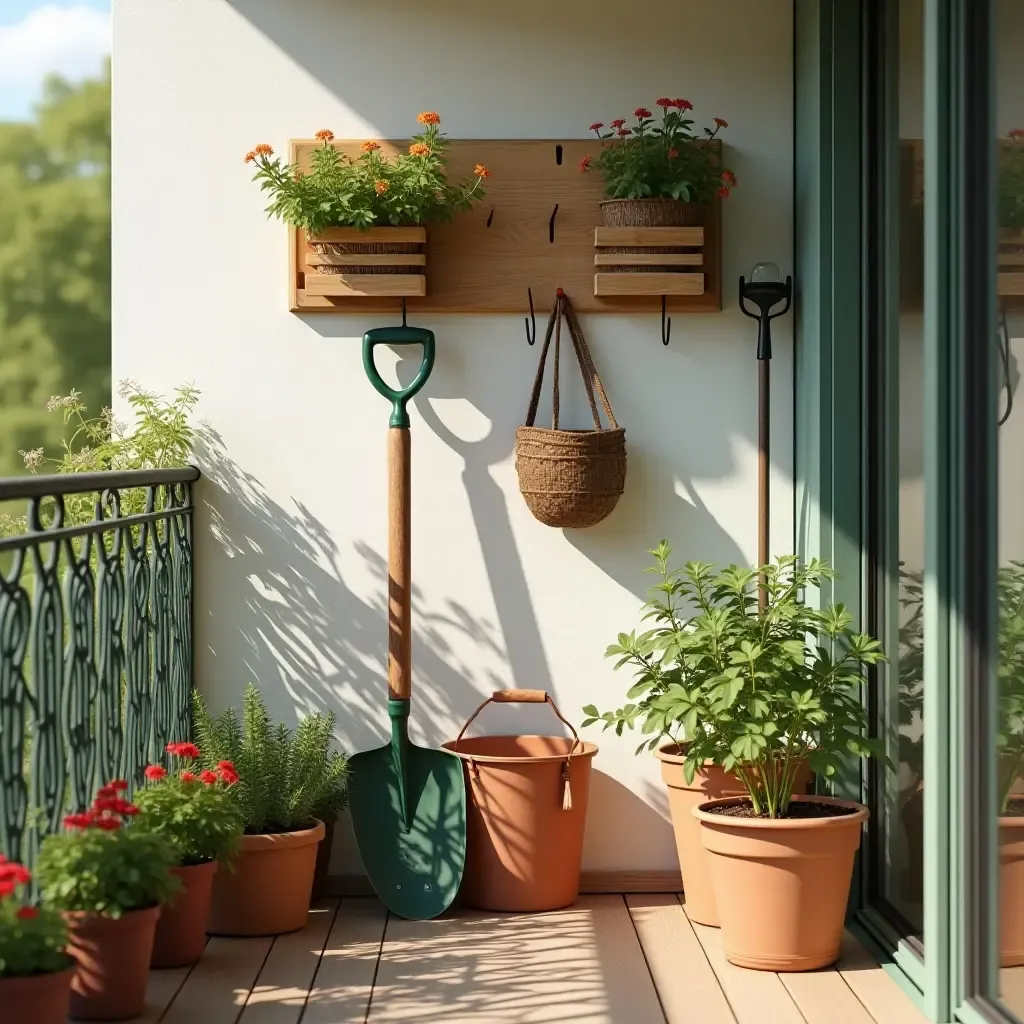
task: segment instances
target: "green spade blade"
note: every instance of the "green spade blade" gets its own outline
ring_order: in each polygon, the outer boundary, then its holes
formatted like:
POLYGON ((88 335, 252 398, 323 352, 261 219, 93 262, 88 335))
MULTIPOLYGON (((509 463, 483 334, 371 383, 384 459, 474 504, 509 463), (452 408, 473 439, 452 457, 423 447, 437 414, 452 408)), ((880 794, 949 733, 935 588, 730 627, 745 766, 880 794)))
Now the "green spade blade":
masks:
POLYGON ((407 733, 409 700, 388 700, 388 709, 392 724, 392 744, 353 755, 350 759, 350 806, 359 853, 374 890, 388 909, 406 919, 430 919, 443 913, 454 900, 462 879, 466 852, 466 797, 462 761, 446 750, 425 748, 411 743, 407 733))

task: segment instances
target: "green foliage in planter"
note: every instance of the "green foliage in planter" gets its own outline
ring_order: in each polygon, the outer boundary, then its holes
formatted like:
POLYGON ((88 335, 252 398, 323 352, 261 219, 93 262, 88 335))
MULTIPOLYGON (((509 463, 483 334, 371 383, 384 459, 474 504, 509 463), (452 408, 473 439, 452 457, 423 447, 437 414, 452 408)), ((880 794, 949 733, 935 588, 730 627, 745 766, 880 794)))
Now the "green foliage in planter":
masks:
POLYGON ((319 812, 335 816, 346 800, 348 766, 345 756, 331 748, 335 714, 318 712, 302 719, 294 731, 281 723, 273 725, 264 700, 251 683, 244 693, 241 723, 235 708, 228 708, 214 719, 197 691, 193 698, 194 731, 201 754, 200 765, 213 771, 220 761, 232 762, 239 780, 230 790, 243 814, 246 834, 262 834, 292 831, 309 827, 319 812))
POLYGON ((1012 145, 1001 147, 999 152, 997 197, 998 223, 1000 227, 1015 228, 1024 227, 1024 149, 1020 144, 1024 138, 1024 129, 1015 129, 1007 134, 1012 141, 1012 145))
POLYGON ((637 678, 627 694, 638 701, 602 715, 592 704, 585 708, 587 726, 599 720, 619 733, 640 721, 642 731, 652 736, 637 751, 671 740, 688 740, 684 772, 689 782, 706 760, 737 774, 746 787, 756 814, 775 817, 785 814, 791 800, 797 771, 804 758, 817 775, 834 776, 848 755, 883 755, 880 743, 866 737, 867 717, 859 694, 865 667, 884 660, 878 641, 851 628, 851 616, 840 603, 820 610, 806 604, 806 591, 836 576, 821 560, 801 566, 795 556, 780 557, 775 564, 757 568, 731 566, 719 573, 708 563, 690 562, 681 570, 668 569, 671 550, 664 541, 652 552, 661 581, 655 586, 644 617, 658 624, 639 635, 622 633, 606 654, 634 667, 637 678), (764 610, 758 608, 759 575, 768 596, 764 610), (686 617, 682 604, 692 604, 697 613, 686 617))
POLYGON ((17 977, 60 972, 72 963, 65 952, 67 929, 62 916, 54 909, 46 906, 38 907, 23 903, 18 890, 31 881, 31 874, 23 865, 8 861, 0 853, 0 977, 17 977))

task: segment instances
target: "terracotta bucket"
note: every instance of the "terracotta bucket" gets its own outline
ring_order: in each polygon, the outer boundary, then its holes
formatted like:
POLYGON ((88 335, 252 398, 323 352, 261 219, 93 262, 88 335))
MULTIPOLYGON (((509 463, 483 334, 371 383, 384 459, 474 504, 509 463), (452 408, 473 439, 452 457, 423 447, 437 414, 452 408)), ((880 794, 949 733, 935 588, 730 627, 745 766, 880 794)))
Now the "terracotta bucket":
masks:
POLYGON ((143 1013, 155 931, 161 907, 154 907, 125 912, 119 919, 82 912, 65 913, 68 929, 68 953, 75 959, 77 966, 72 982, 70 1017, 75 1020, 119 1021, 132 1018, 143 1013))
POLYGON ((172 896, 164 906, 156 930, 151 966, 158 969, 182 967, 194 963, 202 956, 206 942, 206 932, 209 916, 214 875, 218 866, 216 860, 206 863, 177 867, 170 870, 183 882, 183 890, 172 896))
POLYGON ((1024 817, 1007 816, 999 818, 998 825, 1000 860, 999 886, 1000 964, 1003 968, 1024 965, 1024 817))
POLYGON ((598 750, 596 744, 580 741, 574 728, 562 716, 544 690, 511 690, 499 691, 477 708, 454 742, 442 744, 463 760, 467 782, 467 851, 465 872, 460 896, 464 904, 493 911, 539 912, 567 907, 578 899, 582 850, 592 761, 598 750), (487 736, 465 739, 464 734, 479 712, 489 703, 547 703, 572 734, 572 739, 549 736, 487 736))
POLYGON ((69 1010, 71 981, 74 973, 74 967, 59 972, 26 976, 10 976, 0 977, 0 1005, 3 1021, 24 1022, 28 1024, 67 1024, 69 1010))
MULTIPOLYGON (((687 914, 692 921, 708 926, 719 927, 719 920, 710 873, 709 856, 702 843, 700 823, 693 814, 694 809, 708 800, 746 794, 745 787, 737 776, 710 762, 694 775, 692 783, 687 783, 683 767, 687 744, 666 744, 655 753, 660 762, 662 778, 668 789, 669 804, 681 872, 687 914)), ((799 768, 794 789, 798 793, 806 793, 812 775, 805 762, 799 768)))
POLYGON ((741 967, 778 972, 808 971, 828 966, 838 959, 854 862, 869 809, 857 803, 819 796, 798 796, 793 799, 848 807, 852 813, 831 817, 778 819, 733 817, 708 812, 711 808, 737 803, 737 798, 712 799, 693 811, 701 826, 701 839, 707 851, 722 930, 722 948, 728 961, 741 967))

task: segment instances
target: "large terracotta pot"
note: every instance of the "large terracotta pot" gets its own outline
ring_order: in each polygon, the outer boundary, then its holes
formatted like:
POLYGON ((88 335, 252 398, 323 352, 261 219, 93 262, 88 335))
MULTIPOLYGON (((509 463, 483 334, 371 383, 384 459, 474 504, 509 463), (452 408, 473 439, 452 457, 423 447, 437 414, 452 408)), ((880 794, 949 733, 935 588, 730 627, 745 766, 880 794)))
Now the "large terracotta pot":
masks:
MULTIPOLYGON (((661 763, 661 775, 668 789, 669 805, 682 877, 687 914, 692 921, 717 928, 719 923, 707 854, 701 841, 700 824, 692 812, 697 806, 711 799, 745 794, 746 790, 737 776, 710 762, 695 774, 692 783, 687 783, 683 768, 687 744, 666 744, 655 753, 661 763)), ((798 793, 806 793, 811 776, 805 761, 799 769, 794 789, 798 793)))
POLYGON ((208 931, 215 935, 238 936, 275 935, 299 930, 305 927, 309 910, 318 845, 324 836, 325 825, 317 819, 313 827, 296 832, 241 836, 232 869, 219 872, 214 878, 210 919, 208 931))
POLYGON ((78 962, 71 986, 70 1015, 73 1019, 112 1021, 129 1019, 143 1013, 155 931, 161 907, 156 906, 126 912, 119 918, 81 912, 69 912, 64 915, 68 925, 68 953, 78 962))
POLYGON ((1024 965, 1024 816, 1005 816, 998 819, 1000 861, 999 890, 998 894, 1000 921, 1000 963, 1002 967, 1007 967, 1024 965))
POLYGON ((69 1012, 70 987, 75 968, 70 965, 65 971, 19 977, 0 977, 0 1006, 3 1020, 17 1024, 21 1022, 28 1024, 66 1024, 69 1012))
POLYGON ((709 855, 711 875, 721 922, 723 951, 729 961, 741 967, 779 972, 809 971, 827 966, 838 960, 854 860, 869 809, 857 803, 819 796, 797 796, 794 801, 837 805, 850 811, 840 816, 777 819, 732 817, 710 810, 744 801, 734 798, 712 800, 700 805, 692 814, 700 821, 702 842, 709 855))
POLYGON ((158 969, 181 967, 195 963, 202 955, 206 942, 206 930, 209 917, 213 880, 218 866, 216 861, 172 868, 171 872, 183 882, 183 890, 173 895, 164 906, 156 929, 151 966, 158 969))

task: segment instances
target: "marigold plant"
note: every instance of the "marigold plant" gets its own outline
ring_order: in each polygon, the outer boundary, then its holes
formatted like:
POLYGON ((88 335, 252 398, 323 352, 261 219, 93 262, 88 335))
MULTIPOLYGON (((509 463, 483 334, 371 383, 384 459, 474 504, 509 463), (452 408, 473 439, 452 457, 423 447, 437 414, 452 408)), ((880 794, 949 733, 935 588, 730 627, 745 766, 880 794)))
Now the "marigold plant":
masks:
POLYGON ((0 853, 0 977, 26 976, 59 972, 69 966, 71 962, 65 951, 67 932, 63 917, 55 910, 46 906, 39 907, 23 902, 23 889, 31 880, 31 874, 23 865, 9 861, 0 853))
POLYGON ((1012 144, 1000 148, 997 195, 999 227, 1024 228, 1024 148, 1021 144, 1024 139, 1024 129, 1014 129, 1007 134, 1012 144))
POLYGON ((228 867, 236 849, 238 837, 244 831, 244 821, 237 802, 227 790, 238 782, 238 776, 231 761, 223 760, 212 770, 201 771, 198 777, 192 769, 200 755, 199 749, 191 743, 170 743, 166 750, 182 764, 178 774, 168 773, 164 766, 153 764, 144 769, 148 785, 135 796, 140 813, 137 826, 161 836, 176 848, 179 865, 194 865, 216 860, 228 867))
POLYGON ((726 198, 738 182, 732 171, 721 167, 717 149, 712 144, 728 123, 721 118, 714 118, 712 127, 705 127, 701 135, 694 131, 695 121, 686 115, 694 108, 690 100, 661 98, 656 103, 662 112, 658 120, 647 107, 638 107, 634 112, 634 122, 630 127, 624 118, 613 119, 607 126, 602 122, 594 122, 589 128, 602 141, 602 148, 595 157, 585 157, 580 166, 580 172, 596 171, 604 177, 606 195, 611 199, 668 198, 700 204, 710 203, 716 195, 726 198))
POLYGON ((36 868, 37 880, 45 903, 58 910, 91 912, 117 918, 127 911, 148 907, 161 903, 180 888, 180 882, 168 872, 177 860, 177 849, 161 835, 130 823, 140 816, 140 808, 123 797, 128 785, 124 780, 115 780, 99 789, 89 810, 65 816, 63 833, 50 835, 42 842, 36 868))
POLYGON ((434 112, 423 112, 417 117, 424 130, 413 137, 407 151, 390 158, 383 154, 381 144, 371 139, 361 144, 359 156, 352 158, 335 148, 333 131, 323 130, 315 135, 320 143, 313 151, 309 171, 274 156, 270 145, 262 144, 246 154, 245 161, 256 166, 254 179, 272 199, 266 213, 314 234, 331 227, 410 226, 449 220, 456 213, 467 210, 484 195, 483 182, 491 173, 483 164, 477 164, 472 177, 460 182, 448 181, 447 158, 448 141, 440 129, 440 116, 434 112))

